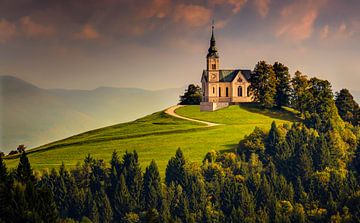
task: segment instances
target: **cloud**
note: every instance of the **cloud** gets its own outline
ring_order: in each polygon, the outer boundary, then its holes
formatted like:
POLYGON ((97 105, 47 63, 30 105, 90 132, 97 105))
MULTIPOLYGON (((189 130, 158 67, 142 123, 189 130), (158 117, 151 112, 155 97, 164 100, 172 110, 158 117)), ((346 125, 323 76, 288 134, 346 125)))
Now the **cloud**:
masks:
POLYGON ((261 17, 266 17, 268 14, 269 10, 270 0, 255 0, 254 2, 256 9, 258 13, 261 17))
POLYGON ((248 0, 210 0, 210 5, 214 6, 218 5, 222 5, 226 4, 232 6, 232 12, 235 14, 241 11, 242 7, 244 6, 247 1, 248 0))
POLYGON ((12 23, 9 22, 4 19, 1 19, 0 22, 0 43, 4 43, 13 38, 16 34, 16 26, 12 23))
POLYGON ((177 6, 176 5, 173 16, 174 21, 178 22, 182 22, 192 27, 197 27, 202 26, 206 24, 210 21, 212 15, 212 11, 209 9, 205 7, 198 5, 186 5, 182 4, 177 6))
POLYGON ((92 25, 88 24, 84 25, 81 31, 77 33, 74 34, 74 36, 76 39, 89 40, 94 40, 100 38, 101 35, 96 31, 92 25))
POLYGON ((144 5, 139 5, 141 6, 138 11, 137 16, 140 18, 155 18, 162 19, 168 16, 170 11, 171 5, 171 1, 169 0, 151 0, 150 2, 149 0, 149 5, 144 7, 144 5))
POLYGON ((325 39, 328 37, 329 33, 329 25, 326 25, 321 29, 320 34, 320 39, 324 40, 325 39))
POLYGON ((302 2, 295 2, 291 4, 286 6, 281 10, 280 15, 280 19, 275 35, 290 41, 296 42, 300 42, 307 39, 311 37, 314 30, 314 25, 317 18, 319 14, 319 9, 326 1, 319 1, 315 3, 309 0, 302 2))
POLYGON ((53 36, 56 32, 55 28, 51 27, 52 26, 47 26, 37 23, 32 20, 30 16, 25 16, 21 18, 20 17, 20 22, 21 28, 26 37, 44 37, 53 36))

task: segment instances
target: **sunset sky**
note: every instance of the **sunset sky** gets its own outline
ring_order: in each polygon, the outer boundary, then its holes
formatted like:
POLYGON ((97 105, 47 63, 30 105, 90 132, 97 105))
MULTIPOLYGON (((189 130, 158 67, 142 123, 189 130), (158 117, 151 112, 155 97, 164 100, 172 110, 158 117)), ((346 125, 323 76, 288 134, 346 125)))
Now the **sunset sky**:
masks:
POLYGON ((169 0, 0 0, 0 75, 13 75, 44 88, 59 88, 92 89, 100 86, 131 87, 150 89, 177 88, 190 83, 200 83, 201 72, 205 67, 205 58, 209 42, 211 21, 215 20, 215 34, 220 57, 220 68, 234 68, 253 69, 258 60, 265 60, 271 63, 279 60, 289 67, 292 75, 297 69, 308 75, 330 80, 335 90, 344 87, 354 90, 360 90, 360 0, 195 0, 191 1, 169 0))

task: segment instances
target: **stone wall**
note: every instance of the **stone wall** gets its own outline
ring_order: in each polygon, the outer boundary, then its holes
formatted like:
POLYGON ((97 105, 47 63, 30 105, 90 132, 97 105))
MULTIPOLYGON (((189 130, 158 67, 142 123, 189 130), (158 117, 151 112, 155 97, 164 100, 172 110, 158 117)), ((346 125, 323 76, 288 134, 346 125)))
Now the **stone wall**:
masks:
POLYGON ((229 106, 229 103, 227 102, 201 102, 200 105, 200 111, 214 111, 219 109, 224 108, 229 106))

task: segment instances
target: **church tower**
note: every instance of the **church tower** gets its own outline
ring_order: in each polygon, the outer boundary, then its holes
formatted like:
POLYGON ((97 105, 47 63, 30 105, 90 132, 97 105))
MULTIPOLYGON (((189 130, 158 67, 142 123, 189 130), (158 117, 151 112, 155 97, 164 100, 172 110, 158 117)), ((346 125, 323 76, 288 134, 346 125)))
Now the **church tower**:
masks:
POLYGON ((209 76, 209 81, 212 82, 218 82, 219 80, 219 57, 218 52, 216 47, 216 43, 214 33, 214 23, 212 26, 212 33, 210 41, 210 48, 209 46, 207 57, 206 55, 207 61, 207 69, 209 76))

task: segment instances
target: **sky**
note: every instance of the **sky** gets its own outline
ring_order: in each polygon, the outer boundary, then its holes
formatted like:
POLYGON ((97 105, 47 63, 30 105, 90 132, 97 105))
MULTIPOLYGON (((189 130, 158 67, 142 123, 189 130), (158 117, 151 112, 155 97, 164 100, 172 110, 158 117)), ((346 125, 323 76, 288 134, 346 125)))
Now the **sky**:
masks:
POLYGON ((220 68, 253 69, 256 63, 262 59, 270 63, 278 61, 288 66, 292 75, 297 69, 308 76, 314 76, 331 81, 334 89, 346 88, 360 91, 360 0, 354 0, 122 0, 0 0, 0 75, 12 75, 18 77, 44 88, 91 89, 101 86, 128 87, 151 89, 178 88, 190 83, 199 83, 202 71, 205 67, 205 58, 209 44, 212 20, 215 20, 215 35, 220 57, 220 68))

